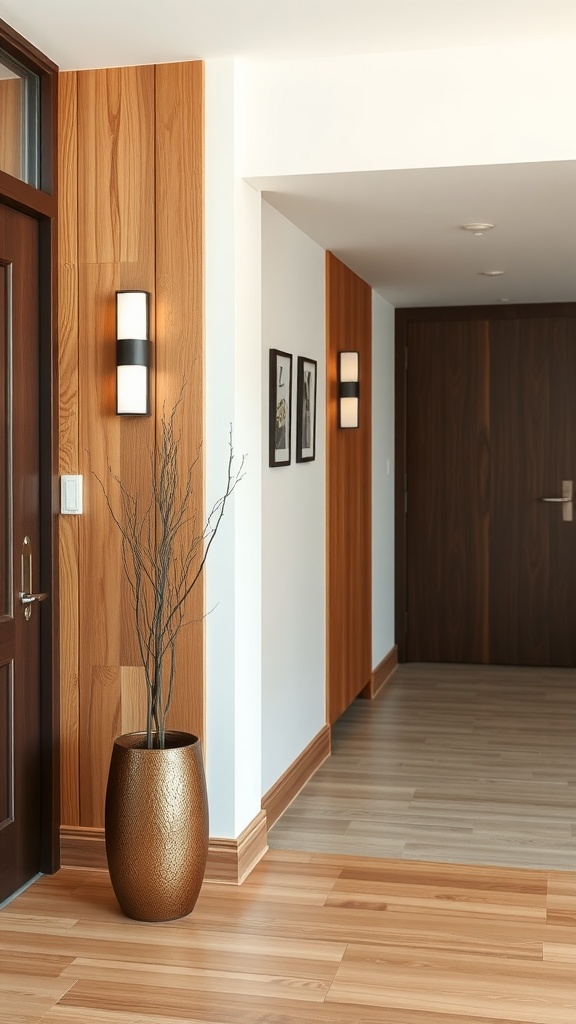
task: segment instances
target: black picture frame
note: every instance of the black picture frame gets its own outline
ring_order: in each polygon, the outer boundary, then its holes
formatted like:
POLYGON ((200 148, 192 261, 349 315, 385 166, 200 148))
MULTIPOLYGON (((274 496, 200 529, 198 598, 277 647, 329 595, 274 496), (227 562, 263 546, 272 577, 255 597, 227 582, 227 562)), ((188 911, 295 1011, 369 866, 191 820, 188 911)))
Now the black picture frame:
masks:
POLYGON ((306 357, 298 357, 297 372, 296 434, 296 461, 300 463, 314 461, 316 456, 316 406, 317 384, 317 361, 306 357))
POLYGON ((291 460, 292 404, 292 355, 277 349, 270 349, 269 362, 269 466, 275 468, 290 465, 291 460))

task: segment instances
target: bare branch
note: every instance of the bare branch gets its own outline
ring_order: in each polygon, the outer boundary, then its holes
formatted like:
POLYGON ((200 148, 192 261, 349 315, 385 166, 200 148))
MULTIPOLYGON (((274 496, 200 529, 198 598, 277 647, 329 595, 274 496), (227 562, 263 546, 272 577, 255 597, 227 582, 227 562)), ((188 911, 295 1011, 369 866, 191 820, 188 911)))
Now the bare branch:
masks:
POLYGON ((231 429, 225 491, 213 506, 201 531, 197 527, 198 511, 194 504, 194 470, 201 456, 201 447, 180 478, 180 456, 181 434, 177 429, 177 417, 184 395, 184 381, 179 396, 169 415, 163 410, 156 444, 150 452, 151 474, 151 497, 141 510, 139 495, 132 495, 108 466, 108 475, 119 496, 119 512, 115 508, 103 481, 94 473, 103 493, 111 517, 120 534, 123 569, 130 589, 138 645, 147 687, 147 745, 163 747, 165 742, 166 718, 172 702, 177 640, 182 628, 199 619, 184 618, 187 600, 200 579, 211 547, 220 526, 228 501, 244 474, 245 456, 241 458, 238 470, 234 471, 234 454, 231 429))

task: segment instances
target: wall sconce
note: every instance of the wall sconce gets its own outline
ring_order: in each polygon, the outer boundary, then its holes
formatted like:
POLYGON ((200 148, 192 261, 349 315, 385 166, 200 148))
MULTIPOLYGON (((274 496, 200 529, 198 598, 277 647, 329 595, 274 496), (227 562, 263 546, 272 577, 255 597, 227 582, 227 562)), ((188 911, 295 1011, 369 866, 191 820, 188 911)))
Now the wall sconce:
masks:
POLYGON ((150 415, 149 381, 151 361, 151 344, 149 338, 149 293, 141 290, 116 291, 116 336, 117 400, 116 411, 118 415, 150 415))
POLYGON ((357 428, 359 424, 359 353, 354 351, 340 351, 339 356, 339 428, 357 428))

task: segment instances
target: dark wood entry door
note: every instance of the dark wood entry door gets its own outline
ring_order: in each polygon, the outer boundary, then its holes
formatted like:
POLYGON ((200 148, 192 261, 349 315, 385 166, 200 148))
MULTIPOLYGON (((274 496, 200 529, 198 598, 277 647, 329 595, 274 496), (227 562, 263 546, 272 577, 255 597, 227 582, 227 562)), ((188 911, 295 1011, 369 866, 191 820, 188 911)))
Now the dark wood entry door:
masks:
POLYGON ((520 319, 413 322, 407 328, 407 410, 406 433, 407 475, 407 660, 527 665, 576 666, 576 501, 570 522, 567 503, 542 499, 562 497, 563 481, 572 481, 576 497, 576 319, 569 317, 524 317, 520 319))
POLYGON ((0 205, 0 902, 39 871, 41 853, 40 754, 39 603, 23 604, 21 598, 23 578, 25 590, 33 591, 39 576, 39 457, 38 226, 33 218, 0 205))

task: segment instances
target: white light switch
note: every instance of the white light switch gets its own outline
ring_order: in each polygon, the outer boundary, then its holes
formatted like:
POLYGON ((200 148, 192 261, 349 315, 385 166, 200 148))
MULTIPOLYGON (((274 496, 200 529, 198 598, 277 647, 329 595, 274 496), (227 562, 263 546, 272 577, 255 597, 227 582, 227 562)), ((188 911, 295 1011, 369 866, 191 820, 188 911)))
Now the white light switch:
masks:
POLYGON ((82 514, 83 508, 83 479, 82 475, 61 475, 61 514, 66 515, 77 515, 82 514))

